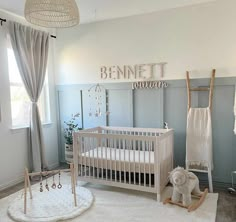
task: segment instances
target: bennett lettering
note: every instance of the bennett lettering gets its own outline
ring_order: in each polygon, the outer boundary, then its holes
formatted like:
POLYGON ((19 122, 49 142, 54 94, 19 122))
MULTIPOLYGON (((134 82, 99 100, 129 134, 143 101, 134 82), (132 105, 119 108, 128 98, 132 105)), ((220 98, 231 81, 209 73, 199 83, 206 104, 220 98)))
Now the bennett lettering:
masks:
POLYGON ((139 64, 137 65, 111 66, 102 66, 100 69, 100 73, 101 79, 114 79, 112 80, 119 79, 152 79, 154 76, 154 74, 158 74, 158 76, 162 78, 164 76, 165 66, 168 63, 163 62, 161 63, 139 64))

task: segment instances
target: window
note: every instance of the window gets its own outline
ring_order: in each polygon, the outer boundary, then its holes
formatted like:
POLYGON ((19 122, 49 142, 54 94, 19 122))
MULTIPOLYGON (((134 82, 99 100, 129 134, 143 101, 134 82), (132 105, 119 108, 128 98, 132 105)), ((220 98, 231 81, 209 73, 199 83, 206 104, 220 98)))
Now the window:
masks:
MULTIPOLYGON (((30 100, 26 91, 20 75, 14 54, 13 49, 9 47, 7 51, 8 53, 8 60, 9 74, 10 84, 11 102, 12 122, 12 126, 15 127, 27 126, 29 125, 30 117, 30 100)), ((42 123, 45 123, 50 122, 50 116, 49 103, 48 80, 48 76, 46 73, 45 80, 44 87, 43 87, 40 98, 38 102, 39 112, 40 112, 40 116, 42 123)))

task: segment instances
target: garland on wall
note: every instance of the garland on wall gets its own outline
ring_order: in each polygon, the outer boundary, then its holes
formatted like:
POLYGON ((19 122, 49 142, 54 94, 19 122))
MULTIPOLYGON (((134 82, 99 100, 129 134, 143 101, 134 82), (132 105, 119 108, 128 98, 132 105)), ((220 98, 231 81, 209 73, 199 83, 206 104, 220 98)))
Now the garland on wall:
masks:
POLYGON ((136 82, 132 83, 132 89, 153 89, 166 88, 168 87, 168 83, 163 81, 138 81, 140 82, 136 82))

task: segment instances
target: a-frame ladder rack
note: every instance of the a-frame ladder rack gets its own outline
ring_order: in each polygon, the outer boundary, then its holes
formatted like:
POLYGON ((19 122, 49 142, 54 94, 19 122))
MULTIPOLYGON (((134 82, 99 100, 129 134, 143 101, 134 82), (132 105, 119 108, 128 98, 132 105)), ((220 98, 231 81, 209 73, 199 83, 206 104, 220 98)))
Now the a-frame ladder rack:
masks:
MULTIPOLYGON (((186 77, 187 90, 188 98, 188 111, 190 110, 191 106, 191 92, 198 91, 209 91, 209 104, 208 106, 212 112, 212 108, 213 90, 214 86, 215 74, 216 70, 214 69, 213 68, 211 78, 210 85, 209 87, 205 87, 191 88, 190 83, 189 73, 187 70, 186 77)), ((191 170, 187 164, 186 165, 186 169, 189 171, 205 173, 208 173, 209 189, 210 192, 213 192, 212 176, 212 172, 211 165, 210 163, 207 170, 192 169, 191 170)))
POLYGON ((190 83, 189 73, 187 70, 186 77, 187 88, 188 98, 188 112, 191 106, 191 92, 196 91, 209 91, 209 107, 211 111, 212 109, 212 104, 213 92, 214 84, 215 74, 216 70, 214 69, 213 68, 212 73, 210 85, 210 87, 203 87, 195 88, 191 88, 190 83))

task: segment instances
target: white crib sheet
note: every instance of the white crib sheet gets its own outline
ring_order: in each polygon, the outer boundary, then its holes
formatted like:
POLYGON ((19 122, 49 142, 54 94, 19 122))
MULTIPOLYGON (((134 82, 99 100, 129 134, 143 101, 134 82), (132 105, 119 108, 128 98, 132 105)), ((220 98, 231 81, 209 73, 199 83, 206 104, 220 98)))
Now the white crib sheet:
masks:
POLYGON ((154 152, 152 151, 147 151, 127 150, 112 148, 99 147, 92 150, 88 151, 80 156, 80 163, 83 163, 83 165, 99 167, 100 168, 108 168, 114 170, 130 171, 135 172, 140 172, 138 171, 149 173, 149 172, 153 173, 154 171, 154 152))

